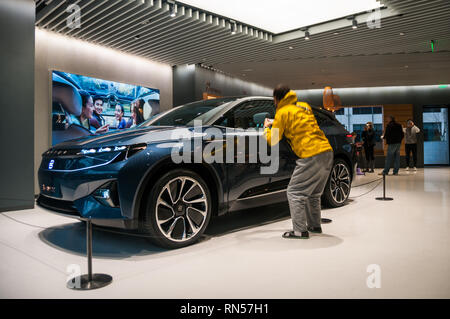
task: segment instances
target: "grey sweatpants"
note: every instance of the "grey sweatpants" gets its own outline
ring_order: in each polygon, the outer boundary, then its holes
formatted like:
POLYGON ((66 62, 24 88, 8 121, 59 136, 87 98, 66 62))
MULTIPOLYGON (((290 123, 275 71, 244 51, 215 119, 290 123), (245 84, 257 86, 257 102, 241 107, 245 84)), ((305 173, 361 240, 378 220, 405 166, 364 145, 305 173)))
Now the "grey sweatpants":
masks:
POLYGON ((307 231, 307 225, 311 227, 321 227, 321 197, 331 171, 333 160, 333 152, 328 151, 309 158, 298 159, 287 189, 287 194, 293 226, 294 232, 303 232, 307 231))

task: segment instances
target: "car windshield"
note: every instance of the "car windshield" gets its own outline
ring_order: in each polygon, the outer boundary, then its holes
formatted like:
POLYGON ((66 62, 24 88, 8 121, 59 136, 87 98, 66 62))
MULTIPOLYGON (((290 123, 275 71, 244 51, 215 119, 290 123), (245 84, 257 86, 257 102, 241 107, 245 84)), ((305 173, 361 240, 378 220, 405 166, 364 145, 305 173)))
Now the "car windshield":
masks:
POLYGON ((233 97, 225 98, 214 99, 190 103, 185 105, 179 106, 149 119, 140 125, 141 127, 152 126, 194 126, 194 122, 199 121, 204 124, 208 123, 211 118, 225 108, 229 103, 234 101, 239 98, 233 97))

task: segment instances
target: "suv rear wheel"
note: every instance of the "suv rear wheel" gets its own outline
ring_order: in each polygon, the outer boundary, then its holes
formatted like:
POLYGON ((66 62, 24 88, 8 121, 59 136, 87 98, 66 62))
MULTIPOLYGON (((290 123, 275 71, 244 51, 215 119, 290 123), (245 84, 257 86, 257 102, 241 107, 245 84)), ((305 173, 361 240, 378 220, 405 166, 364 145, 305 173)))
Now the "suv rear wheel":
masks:
POLYGON ((343 206, 347 200, 349 196, 351 188, 351 178, 350 169, 347 163, 343 160, 338 158, 339 159, 335 159, 331 172, 324 191, 323 196, 324 203, 326 206, 334 208, 343 206))

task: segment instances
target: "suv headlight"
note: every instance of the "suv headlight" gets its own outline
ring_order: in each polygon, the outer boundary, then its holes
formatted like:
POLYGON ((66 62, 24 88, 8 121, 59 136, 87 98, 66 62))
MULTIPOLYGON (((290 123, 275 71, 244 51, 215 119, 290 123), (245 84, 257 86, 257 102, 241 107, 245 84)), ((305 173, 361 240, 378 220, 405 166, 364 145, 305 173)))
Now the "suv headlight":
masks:
POLYGON ((82 149, 69 149, 67 150, 51 149, 43 154, 43 159, 41 164, 41 168, 56 171, 71 171, 82 170, 105 165, 125 160, 133 156, 146 148, 147 144, 134 144, 136 145, 124 146, 117 146, 82 149))

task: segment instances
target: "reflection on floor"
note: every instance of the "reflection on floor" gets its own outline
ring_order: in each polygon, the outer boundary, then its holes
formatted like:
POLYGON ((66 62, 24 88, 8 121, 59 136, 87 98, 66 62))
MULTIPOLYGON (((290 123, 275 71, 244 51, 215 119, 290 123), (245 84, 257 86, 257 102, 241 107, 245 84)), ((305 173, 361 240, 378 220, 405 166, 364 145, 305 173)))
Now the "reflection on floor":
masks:
POLYGON ((94 271, 112 275, 114 280, 110 286, 94 291, 77 292, 65 288, 65 283, 70 274, 71 265, 79 265, 83 274, 86 270, 85 245, 85 229, 82 223, 38 209, 0 213, 0 298, 450 298, 450 169, 446 168, 432 168, 408 173, 402 170, 399 176, 387 176, 387 195, 395 199, 391 203, 373 200, 383 192, 377 174, 359 176, 354 182, 350 202, 343 208, 323 210, 323 217, 332 219, 333 223, 324 225, 324 234, 314 235, 308 240, 285 240, 280 235, 291 227, 287 203, 237 213, 213 219, 200 243, 187 248, 171 251, 161 249, 150 244, 147 239, 94 228, 94 271), (374 281, 373 273, 367 271, 379 267, 381 288, 369 288, 374 281))

